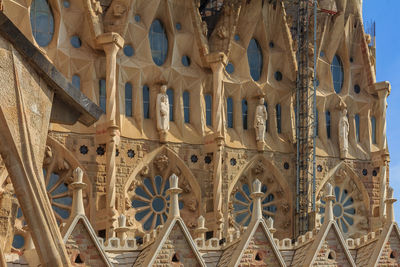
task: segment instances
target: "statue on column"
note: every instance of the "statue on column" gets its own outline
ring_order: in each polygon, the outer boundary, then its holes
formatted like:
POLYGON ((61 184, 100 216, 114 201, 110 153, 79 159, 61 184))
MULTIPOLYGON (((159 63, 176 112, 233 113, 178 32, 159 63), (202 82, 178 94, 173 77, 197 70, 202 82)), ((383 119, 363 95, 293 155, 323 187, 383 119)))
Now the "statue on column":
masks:
POLYGON ((349 123, 347 115, 347 109, 345 106, 341 111, 341 113, 339 123, 339 133, 338 138, 339 136, 340 154, 340 158, 344 160, 347 156, 348 150, 348 143, 349 127, 349 123))
POLYGON ((165 142, 167 133, 169 130, 169 116, 170 118, 169 109, 169 101, 168 96, 166 93, 167 89, 167 85, 162 85, 160 89, 160 93, 157 96, 156 112, 157 124, 157 129, 159 132, 160 136, 160 140, 161 142, 165 142))
POLYGON ((266 108, 264 104, 264 99, 265 98, 261 97, 259 99, 259 103, 256 108, 255 116, 254 121, 254 125, 258 150, 262 150, 264 149, 266 126, 266 122, 268 118, 268 114, 266 108))

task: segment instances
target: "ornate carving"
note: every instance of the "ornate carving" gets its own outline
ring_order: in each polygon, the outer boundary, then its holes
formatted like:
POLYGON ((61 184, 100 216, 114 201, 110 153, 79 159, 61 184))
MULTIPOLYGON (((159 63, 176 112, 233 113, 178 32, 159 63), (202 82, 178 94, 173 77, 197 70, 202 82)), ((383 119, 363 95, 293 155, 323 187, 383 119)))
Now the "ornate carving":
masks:
POLYGON ((154 161, 154 164, 159 171, 163 171, 167 167, 169 162, 168 158, 165 154, 161 154, 163 155, 159 155, 154 161))
POLYGON ((268 115, 264 102, 265 101, 263 97, 259 97, 259 103, 256 108, 255 116, 254 121, 254 125, 256 136, 256 141, 264 143, 265 141, 266 123, 268 116, 268 115))
POLYGON ((342 110, 341 115, 339 122, 339 133, 338 138, 339 136, 340 153, 340 157, 343 159, 347 157, 348 149, 348 141, 349 127, 349 123, 347 115, 347 109, 345 106, 342 110))
POLYGON ((253 174, 256 175, 262 174, 264 172, 264 168, 262 162, 260 161, 258 161, 254 166, 252 169, 253 174))
POLYGON ((223 25, 222 25, 218 27, 216 33, 217 31, 217 36, 221 39, 225 39, 227 38, 228 32, 225 26, 223 25))

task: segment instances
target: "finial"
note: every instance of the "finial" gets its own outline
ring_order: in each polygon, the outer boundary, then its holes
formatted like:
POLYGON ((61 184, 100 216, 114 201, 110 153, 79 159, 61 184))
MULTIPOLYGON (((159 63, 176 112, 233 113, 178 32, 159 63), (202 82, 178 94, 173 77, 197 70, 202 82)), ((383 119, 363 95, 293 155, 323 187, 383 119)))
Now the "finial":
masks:
POLYGON ((85 213, 83 201, 83 189, 86 188, 86 184, 82 182, 83 180, 83 172, 81 168, 77 167, 73 172, 74 182, 70 184, 70 186, 73 191, 73 200, 71 212, 71 218, 73 218, 78 215, 85 215, 85 213))
POLYGON ((253 198, 253 203, 252 220, 257 220, 262 218, 262 214, 261 199, 264 195, 265 194, 261 192, 261 182, 257 179, 255 179, 252 185, 253 192, 251 194, 252 200, 253 198))
POLYGON ((325 194, 324 198, 326 203, 325 206, 325 218, 324 223, 328 223, 329 221, 334 220, 333 209, 333 205, 332 201, 336 198, 335 197, 333 194, 333 186, 328 181, 325 186, 325 194))
POLYGON ((124 214, 120 214, 119 218, 118 216, 118 221, 119 227, 125 227, 126 225, 126 216, 124 214))
POLYGON ((126 226, 126 217, 122 212, 118 218, 118 222, 119 228, 118 226, 115 230, 117 236, 120 240, 120 244, 123 246, 125 244, 126 236, 127 238, 126 232, 128 232, 130 230, 129 227, 126 226))
POLYGON ((208 230, 205 226, 205 219, 204 217, 200 215, 198 218, 197 223, 198 225, 196 229, 195 228, 195 233, 197 237, 198 238, 205 239, 205 234, 208 230))
POLYGON ((170 208, 168 216, 168 219, 171 219, 175 217, 180 217, 179 205, 179 201, 178 197, 179 193, 181 193, 182 190, 178 187, 178 177, 174 174, 172 174, 169 179, 170 187, 167 191, 167 192, 170 196, 170 208))
POLYGON ((394 214, 394 210, 393 203, 397 201, 397 200, 393 198, 393 194, 394 192, 393 188, 389 186, 387 192, 387 196, 385 201, 386 207, 386 212, 387 216, 386 218, 386 222, 390 224, 394 222, 395 222, 394 214))
POLYGON ((274 221, 272 217, 269 217, 266 221, 267 226, 272 236, 273 236, 273 235, 276 231, 277 230, 273 227, 274 225, 274 221))

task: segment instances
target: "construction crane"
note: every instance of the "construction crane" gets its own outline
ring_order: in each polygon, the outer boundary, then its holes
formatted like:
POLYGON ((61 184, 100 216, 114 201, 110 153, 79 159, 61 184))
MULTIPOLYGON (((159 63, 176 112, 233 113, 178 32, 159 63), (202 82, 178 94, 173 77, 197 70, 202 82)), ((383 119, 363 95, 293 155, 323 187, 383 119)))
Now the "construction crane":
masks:
POLYGON ((309 39, 310 34, 309 29, 310 16, 309 12, 310 6, 310 0, 298 0, 297 28, 297 61, 298 67, 296 97, 296 134, 297 142, 296 187, 297 191, 296 208, 296 227, 295 232, 297 236, 305 234, 310 228, 310 212, 315 212, 315 199, 316 183, 315 179, 316 165, 315 161, 316 137, 316 57, 317 47, 316 43, 317 9, 317 1, 314 0, 314 47, 313 69, 309 64, 310 60, 309 55, 310 44, 309 39), (311 77, 313 82, 311 83, 311 77))

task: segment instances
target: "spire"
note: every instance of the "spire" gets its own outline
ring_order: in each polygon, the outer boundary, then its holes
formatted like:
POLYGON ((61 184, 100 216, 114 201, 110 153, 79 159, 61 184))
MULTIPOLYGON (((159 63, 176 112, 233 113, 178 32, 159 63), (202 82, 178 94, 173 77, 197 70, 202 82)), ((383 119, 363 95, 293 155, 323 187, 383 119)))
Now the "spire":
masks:
POLYGON ((393 191, 394 191, 392 187, 388 187, 387 196, 386 201, 385 199, 387 217, 386 220, 386 222, 390 224, 391 223, 395 222, 394 214, 394 210, 393 203, 397 201, 397 200, 393 198, 393 191))
POLYGON ((325 193, 324 200, 326 201, 325 210, 325 218, 324 223, 326 223, 332 220, 334 220, 333 209, 333 205, 332 201, 336 198, 335 197, 333 194, 333 186, 328 182, 325 187, 325 193))
POLYGON ((257 179, 253 182, 252 187, 253 191, 251 194, 251 196, 253 200, 253 206, 252 217, 252 221, 254 221, 262 218, 262 214, 261 199, 264 195, 265 194, 261 192, 261 182, 257 179))
POLYGON ((167 194, 171 195, 170 196, 170 207, 168 217, 168 219, 172 219, 176 217, 180 217, 179 204, 178 196, 181 191, 182 191, 178 186, 178 177, 174 174, 172 174, 169 179, 170 187, 167 191, 167 194))
POLYGON ((83 183, 83 173, 82 168, 78 167, 73 171, 74 182, 70 184, 71 189, 72 187, 73 193, 73 200, 71 212, 71 218, 73 218, 78 215, 85 215, 85 213, 83 201, 83 195, 82 190, 87 187, 85 183, 83 183))

